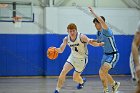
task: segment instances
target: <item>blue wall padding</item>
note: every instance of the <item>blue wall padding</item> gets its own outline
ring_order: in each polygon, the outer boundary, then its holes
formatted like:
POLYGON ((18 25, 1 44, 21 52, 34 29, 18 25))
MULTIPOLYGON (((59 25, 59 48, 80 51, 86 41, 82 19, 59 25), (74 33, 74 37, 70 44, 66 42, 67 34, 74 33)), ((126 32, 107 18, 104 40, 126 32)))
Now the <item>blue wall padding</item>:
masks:
MULTIPOLYGON (((48 47, 52 46, 59 47, 63 40, 63 38, 67 35, 49 34, 42 35, 40 34, 0 34, 0 76, 40 76, 45 75, 50 76, 59 75, 62 69, 64 64, 68 57, 70 53, 70 48, 67 46, 63 53, 59 55, 57 59, 53 60, 48 59, 46 56, 46 52, 48 48, 48 47)), ((133 35, 115 35, 116 43, 119 50, 120 56, 118 63, 115 68, 110 71, 111 74, 126 74, 126 75, 130 74, 129 62, 129 58, 131 49, 131 44, 133 39, 133 35)), ((89 55, 89 60, 88 64, 83 73, 83 75, 93 75, 98 74, 100 66, 100 62, 102 57, 102 48, 100 47, 93 47, 90 45, 88 45, 89 55)), ((91 38, 96 38, 96 36, 94 35, 86 35, 91 38)), ((68 73, 68 75, 72 75, 74 70, 73 70, 68 73)))

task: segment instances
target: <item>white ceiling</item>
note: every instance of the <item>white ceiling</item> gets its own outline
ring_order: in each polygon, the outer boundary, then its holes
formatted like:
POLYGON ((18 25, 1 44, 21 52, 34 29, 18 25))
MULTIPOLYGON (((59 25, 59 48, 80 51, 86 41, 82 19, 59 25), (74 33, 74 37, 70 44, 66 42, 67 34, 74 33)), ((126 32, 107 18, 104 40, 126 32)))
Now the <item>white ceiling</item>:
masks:
MULTIPOLYGON (((4 2, 7 1, 13 2, 14 1, 19 1, 24 2, 22 1, 27 2, 31 2, 36 6, 41 6, 39 5, 44 6, 49 6, 49 1, 52 2, 54 2, 54 5, 57 6, 61 6, 61 4, 64 4, 63 6, 65 6, 65 4, 64 2, 69 3, 66 1, 73 1, 71 0, 0 0, 1 2, 4 1, 4 2)), ((131 8, 136 7, 140 9, 140 0, 121 0, 123 4, 124 3, 126 6, 127 4, 130 8, 133 7, 131 8)), ((96 2, 100 0, 98 0, 93 0, 93 2, 96 2)), ((77 0, 73 0, 78 3, 79 0, 75 1, 77 0)), ((112 6, 108 4, 108 7, 112 6)), ((99 1, 101 2, 102 0, 99 1)), ((110 4, 112 4, 111 2, 110 4)), ((87 0, 85 0, 85 1, 86 1, 87 0)), ((113 0, 110 0, 111 1, 113 0)), ((108 0, 108 1, 109 1, 109 0, 108 0)))
POLYGON ((23 2, 32 2, 33 4, 38 6, 39 5, 42 3, 44 4, 48 4, 46 2, 49 0, 0 0, 2 3, 2 1, 5 2, 12 2, 16 1, 23 2))

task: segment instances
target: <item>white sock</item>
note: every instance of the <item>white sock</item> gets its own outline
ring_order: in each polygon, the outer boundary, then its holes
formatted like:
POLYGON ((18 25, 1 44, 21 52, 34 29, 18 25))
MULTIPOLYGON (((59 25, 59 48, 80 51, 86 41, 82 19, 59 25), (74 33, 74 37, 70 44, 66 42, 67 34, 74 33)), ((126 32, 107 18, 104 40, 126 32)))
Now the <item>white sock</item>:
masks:
POLYGON ((104 88, 104 91, 108 90, 108 86, 107 88, 104 88))
POLYGON ((56 89, 59 93, 60 89, 60 88, 56 88, 56 89))
POLYGON ((115 80, 111 85, 114 86, 116 82, 115 80))

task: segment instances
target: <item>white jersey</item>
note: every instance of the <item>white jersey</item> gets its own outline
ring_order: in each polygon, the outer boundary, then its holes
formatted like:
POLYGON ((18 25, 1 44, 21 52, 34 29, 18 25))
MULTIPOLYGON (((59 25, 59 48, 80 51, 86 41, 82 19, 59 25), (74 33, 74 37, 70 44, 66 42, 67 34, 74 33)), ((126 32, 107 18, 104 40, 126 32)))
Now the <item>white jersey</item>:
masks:
POLYGON ((86 58, 88 55, 87 43, 86 42, 82 42, 80 36, 81 38, 81 33, 78 33, 76 38, 75 41, 71 41, 71 39, 69 35, 68 36, 68 44, 71 49, 71 53, 70 56, 78 58, 86 58))

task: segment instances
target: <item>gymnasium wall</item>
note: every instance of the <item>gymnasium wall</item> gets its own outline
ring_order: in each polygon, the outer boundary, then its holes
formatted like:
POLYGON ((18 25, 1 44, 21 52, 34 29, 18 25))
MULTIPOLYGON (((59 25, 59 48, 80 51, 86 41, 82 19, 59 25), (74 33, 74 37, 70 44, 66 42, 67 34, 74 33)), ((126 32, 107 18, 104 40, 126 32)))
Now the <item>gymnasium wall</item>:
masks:
MULTIPOLYGON (((14 28, 13 24, 7 23, 0 23, 0 47, 1 45, 0 52, 0 76, 38 76, 45 75, 50 76, 59 75, 60 72, 70 52, 70 48, 67 46, 65 50, 62 54, 59 54, 58 58, 55 60, 49 60, 46 56, 46 52, 48 48, 48 47, 53 46, 59 47, 59 46, 62 42, 63 38, 66 36, 67 32, 66 27, 69 23, 73 22, 77 24, 78 28, 78 31, 85 34, 89 37, 92 38, 96 38, 96 30, 92 23, 92 17, 84 12, 76 8, 69 7, 67 8, 60 7, 58 8, 47 8, 44 10, 37 8, 38 9, 34 9, 35 13, 35 21, 36 21, 40 24, 44 23, 45 27, 41 28, 37 25, 33 23, 24 23, 22 27, 20 28, 14 28), (44 11, 45 19, 42 17, 43 11, 44 11), (45 22, 42 21, 45 20, 45 22)), ((136 26, 137 23, 140 18, 140 15, 138 10, 132 9, 102 9, 98 8, 97 10, 96 8, 97 14, 98 13, 105 16, 107 20, 107 23, 112 24, 110 27, 112 28, 115 35, 116 42, 120 53, 120 59, 118 63, 114 69, 109 72, 112 74, 130 74, 129 63, 129 57, 131 49, 131 45, 136 26)), ((85 75, 93 75, 98 74, 100 63, 102 56, 102 48, 100 47, 93 47, 89 45, 88 44, 89 56, 89 62, 83 73, 85 75)), ((72 75, 72 71, 67 75, 72 75)))
MULTIPOLYGON (((89 11, 87 7, 83 7, 78 6, 74 7, 57 7, 59 8, 54 7, 50 8, 46 8, 46 28, 52 33, 67 34, 67 30, 66 28, 68 24, 73 22, 74 23, 77 25, 78 29, 81 33, 88 34, 96 34, 96 30, 92 22, 93 21, 93 17, 89 11)), ((114 34, 118 34, 118 35, 122 34, 129 35, 133 35, 135 31, 136 27, 137 24, 140 19, 140 11, 132 8, 128 9, 130 8, 96 8, 94 9, 98 15, 102 15, 106 18, 106 22, 111 26, 109 27, 113 29, 114 34)))

